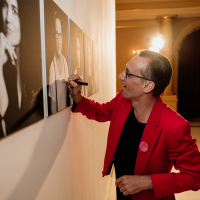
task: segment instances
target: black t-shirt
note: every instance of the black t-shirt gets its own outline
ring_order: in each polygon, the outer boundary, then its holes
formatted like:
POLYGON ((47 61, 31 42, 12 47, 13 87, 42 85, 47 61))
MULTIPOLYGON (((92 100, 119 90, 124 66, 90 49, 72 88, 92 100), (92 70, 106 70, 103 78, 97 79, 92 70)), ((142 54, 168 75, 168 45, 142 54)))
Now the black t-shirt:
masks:
MULTIPOLYGON (((116 179, 124 175, 133 175, 134 173, 135 164, 141 138, 146 124, 138 122, 134 114, 134 109, 132 108, 125 124, 118 144, 114 157, 114 163, 116 175, 116 179)), ((118 187, 117 188, 117 200, 131 200, 131 195, 125 196, 120 191, 118 187)))

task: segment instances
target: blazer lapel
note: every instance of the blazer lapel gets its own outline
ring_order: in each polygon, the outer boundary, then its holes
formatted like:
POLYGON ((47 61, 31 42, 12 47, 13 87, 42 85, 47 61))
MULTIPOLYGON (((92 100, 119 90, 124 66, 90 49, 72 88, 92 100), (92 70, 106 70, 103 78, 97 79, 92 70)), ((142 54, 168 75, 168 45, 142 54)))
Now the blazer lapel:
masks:
POLYGON ((123 102, 120 107, 119 110, 119 111, 115 119, 109 132, 107 142, 107 146, 104 163, 104 174, 106 174, 109 168, 115 153, 120 137, 124 126, 128 116, 132 108, 132 104, 130 100, 129 101, 125 101, 127 100, 123 98, 123 102))
POLYGON ((141 142, 143 141, 147 143, 148 145, 148 149, 146 152, 142 152, 139 147, 135 166, 134 174, 141 175, 144 173, 146 167, 150 156, 157 140, 161 132, 161 128, 159 127, 161 111, 162 111, 162 105, 163 105, 162 101, 160 97, 158 97, 155 103, 148 120, 143 133, 141 140, 141 142))

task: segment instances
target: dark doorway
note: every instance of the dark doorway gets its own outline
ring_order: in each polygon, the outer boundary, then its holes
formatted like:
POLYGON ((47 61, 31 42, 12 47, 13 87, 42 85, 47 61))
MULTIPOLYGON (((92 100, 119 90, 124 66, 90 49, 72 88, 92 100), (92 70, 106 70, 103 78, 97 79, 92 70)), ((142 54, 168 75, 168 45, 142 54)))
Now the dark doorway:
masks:
POLYGON ((197 30, 188 35, 185 40, 184 40, 179 53, 178 82, 178 111, 183 117, 187 119, 192 118, 200 118, 200 30, 197 30))

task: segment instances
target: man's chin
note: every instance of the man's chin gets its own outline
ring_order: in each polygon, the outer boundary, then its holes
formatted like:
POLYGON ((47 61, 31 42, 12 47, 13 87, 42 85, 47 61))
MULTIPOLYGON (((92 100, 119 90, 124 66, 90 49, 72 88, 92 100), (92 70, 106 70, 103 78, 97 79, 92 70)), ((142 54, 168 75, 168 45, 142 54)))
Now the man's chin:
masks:
POLYGON ((122 96, 125 98, 129 99, 128 96, 124 90, 122 92, 122 96))

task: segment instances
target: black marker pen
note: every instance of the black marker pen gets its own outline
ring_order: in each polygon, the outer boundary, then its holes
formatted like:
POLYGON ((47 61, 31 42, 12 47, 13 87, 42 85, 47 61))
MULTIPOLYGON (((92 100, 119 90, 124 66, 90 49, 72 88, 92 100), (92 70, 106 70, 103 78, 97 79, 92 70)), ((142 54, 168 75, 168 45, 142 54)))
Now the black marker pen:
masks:
MULTIPOLYGON (((78 80, 74 80, 74 82, 76 82, 78 84, 88 86, 88 83, 79 81, 78 80)), ((63 81, 65 82, 70 84, 70 81, 63 81)))

